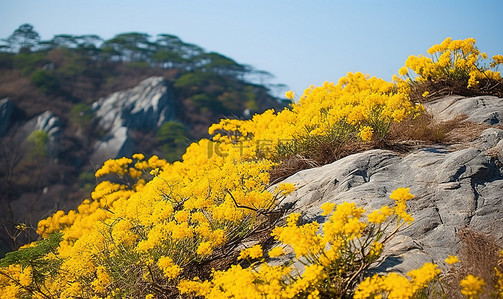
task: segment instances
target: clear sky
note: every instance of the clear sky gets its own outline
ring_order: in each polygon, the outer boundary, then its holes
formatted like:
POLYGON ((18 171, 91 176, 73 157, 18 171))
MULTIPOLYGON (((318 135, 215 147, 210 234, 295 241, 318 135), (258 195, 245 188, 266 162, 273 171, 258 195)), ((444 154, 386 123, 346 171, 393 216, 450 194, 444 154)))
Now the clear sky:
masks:
POLYGON ((422 1, 392 0, 388 1, 338 0, 178 0, 0 0, 0 38, 5 38, 23 23, 31 23, 44 40, 51 39, 56 34, 96 34, 107 40, 120 32, 140 32, 152 35, 167 33, 179 36, 183 41, 196 44, 208 51, 216 51, 237 61, 271 73, 276 77, 270 83, 283 83, 299 94, 311 84, 319 85, 326 81, 335 82, 347 72, 359 71, 388 80, 397 72, 409 55, 425 54, 428 48, 449 36, 455 39, 476 38, 479 49, 491 55, 503 53, 503 0, 482 0, 476 1, 454 0, 428 0, 422 1))

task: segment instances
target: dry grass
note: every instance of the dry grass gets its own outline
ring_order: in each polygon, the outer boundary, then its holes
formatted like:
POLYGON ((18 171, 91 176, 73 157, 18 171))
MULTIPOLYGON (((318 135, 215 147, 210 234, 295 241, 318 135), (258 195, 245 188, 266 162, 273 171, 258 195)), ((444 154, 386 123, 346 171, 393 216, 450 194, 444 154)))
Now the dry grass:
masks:
POLYGON ((468 122, 465 115, 460 115, 451 120, 440 122, 435 121, 431 115, 425 113, 415 119, 409 119, 399 123, 394 123, 391 128, 388 140, 389 145, 404 143, 408 143, 412 142, 426 144, 444 144, 465 143, 473 140, 480 135, 481 132, 489 127, 489 125, 468 122))
POLYGON ((423 102, 451 95, 457 95, 469 97, 484 95, 491 95, 501 97, 503 97, 503 82, 500 80, 499 82, 494 80, 481 80, 477 88, 468 88, 468 78, 456 80, 452 79, 448 79, 436 81, 414 82, 411 89, 410 97, 413 102, 423 102), (429 91, 429 95, 426 99, 422 96, 425 91, 429 91))
POLYGON ((462 248, 459 255, 460 262, 460 266, 454 266, 453 268, 443 280, 447 288, 445 289, 447 298, 466 298, 460 293, 459 282, 469 274, 477 276, 483 279, 486 283, 483 294, 480 298, 492 298, 491 294, 494 294, 496 290, 495 287, 497 280, 494 268, 498 266, 501 272, 500 258, 499 253, 502 249, 491 236, 477 232, 467 228, 458 230, 458 235, 462 243, 462 248))
POLYGON ((353 139, 343 142, 325 140, 310 141, 313 143, 308 145, 302 145, 307 149, 296 152, 293 152, 289 155, 285 155, 277 158, 278 165, 270 171, 270 179, 272 183, 278 182, 302 170, 316 167, 328 164, 345 157, 353 154, 376 148, 382 148, 384 144, 376 142, 364 142, 353 139))

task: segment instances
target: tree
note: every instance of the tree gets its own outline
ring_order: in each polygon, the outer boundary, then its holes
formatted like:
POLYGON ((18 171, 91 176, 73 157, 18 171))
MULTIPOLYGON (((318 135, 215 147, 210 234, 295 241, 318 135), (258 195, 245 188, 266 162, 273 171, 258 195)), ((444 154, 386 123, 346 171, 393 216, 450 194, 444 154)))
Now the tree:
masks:
POLYGON ((37 46, 40 39, 40 35, 35 31, 33 26, 29 24, 23 24, 17 29, 5 40, 8 44, 11 50, 20 52, 30 52, 33 47, 37 46))
POLYGON ((139 61, 146 61, 150 56, 152 50, 151 48, 151 44, 149 40, 150 35, 143 33, 131 32, 129 33, 124 33, 117 35, 113 38, 104 42, 102 48, 105 52, 109 52, 119 56, 119 61, 126 61, 130 62, 139 61))
POLYGON ((178 122, 174 121, 168 121, 163 124, 159 129, 157 133, 157 139, 162 145, 163 151, 165 155, 165 159, 170 162, 179 161, 189 143, 187 137, 186 138, 187 133, 184 125, 178 122))

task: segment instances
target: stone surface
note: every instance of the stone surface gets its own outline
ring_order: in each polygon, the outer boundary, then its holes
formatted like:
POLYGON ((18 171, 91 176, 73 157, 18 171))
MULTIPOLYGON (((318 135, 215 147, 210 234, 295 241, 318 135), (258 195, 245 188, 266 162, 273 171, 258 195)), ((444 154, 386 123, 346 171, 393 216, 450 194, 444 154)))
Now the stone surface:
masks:
POLYGON ((491 125, 503 123, 503 101, 493 96, 482 96, 466 98, 459 96, 451 96, 428 102, 424 107, 433 115, 435 119, 445 121, 453 119, 459 115, 466 115, 468 121, 487 124, 491 125))
POLYGON ((13 109, 13 105, 11 100, 9 98, 5 98, 0 100, 0 136, 3 136, 7 131, 10 125, 10 118, 12 114, 13 109))
POLYGON ((161 77, 152 77, 143 81, 135 87, 127 90, 114 93, 107 97, 101 98, 91 106, 98 120, 98 126, 105 132, 105 136, 96 143, 92 159, 98 165, 108 159, 123 156, 128 156, 133 154, 134 144, 130 137, 129 130, 136 129, 154 131, 158 128, 166 121, 174 119, 175 115, 175 98, 172 92, 168 87, 165 80, 161 77))
POLYGON ((389 196, 394 189, 401 187, 410 188, 415 198, 408 202, 409 211, 416 220, 402 231, 386 247, 386 257, 377 270, 382 271, 394 270, 404 272, 417 268, 426 262, 436 262, 443 267, 446 256, 457 254, 462 246, 456 232, 464 228, 470 228, 476 231, 492 235, 503 246, 503 130, 496 128, 489 128, 483 132, 479 138, 466 145, 464 149, 456 150, 446 146, 437 146, 420 149, 403 156, 388 150, 372 150, 348 156, 333 163, 317 168, 301 171, 283 181, 294 183, 298 189, 283 201, 282 205, 291 207, 289 212, 302 212, 302 220, 323 222, 327 219, 321 215, 321 205, 328 201, 339 204, 345 201, 353 202, 369 211, 394 203, 389 196))

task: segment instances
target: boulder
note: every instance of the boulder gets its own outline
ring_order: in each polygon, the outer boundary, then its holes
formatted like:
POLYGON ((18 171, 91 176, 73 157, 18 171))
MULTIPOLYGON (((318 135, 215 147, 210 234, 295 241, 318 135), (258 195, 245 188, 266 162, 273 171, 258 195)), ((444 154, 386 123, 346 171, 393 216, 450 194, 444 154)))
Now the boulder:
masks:
POLYGON ((102 98, 92 104, 92 108, 98 120, 98 127, 104 131, 104 136, 95 144, 94 151, 91 157, 94 162, 99 165, 108 159, 132 155, 135 147, 134 141, 130 137, 129 130, 134 129, 152 131, 157 130, 164 122, 175 119, 175 97, 172 91, 162 77, 152 77, 143 81, 135 87, 127 90, 114 93, 107 97, 102 98))
MULTIPOLYGON (((326 202, 339 204, 347 201, 363 207, 368 212, 386 205, 394 205, 393 201, 389 197, 392 191, 400 187, 409 188, 415 198, 408 202, 409 212, 416 219, 413 223, 401 231, 386 247, 383 260, 377 271, 398 271, 403 273, 421 266, 426 262, 434 262, 443 267, 447 267, 444 261, 447 256, 458 254, 461 248, 461 241, 457 233, 462 229, 468 228, 474 231, 490 235, 503 247, 503 160, 503 130, 494 126, 483 131, 478 138, 462 145, 439 145, 422 148, 406 154, 377 149, 351 155, 325 166, 301 171, 283 181, 296 184, 297 189, 281 203, 283 207, 288 207, 288 212, 301 212, 303 222, 315 221, 322 223, 329 219, 321 215, 322 211, 320 207, 326 202)), ((466 114, 468 121, 490 124, 499 124, 503 115, 503 99, 491 97, 461 98, 449 97, 429 104, 427 108, 439 120, 453 119, 460 114, 466 114)))
POLYGON ((428 261, 442 264, 446 256, 457 254, 460 248, 460 241, 456 234, 459 229, 468 228, 494 236, 499 243, 503 245, 503 211, 501 207, 503 203, 503 185, 502 170, 494 159, 479 148, 471 147, 462 150, 451 152, 447 148, 439 146, 418 150, 403 157, 388 150, 373 150, 349 156, 335 162, 318 168, 301 171, 285 180, 296 185, 298 189, 284 201, 282 205, 290 205, 292 212, 298 211, 302 213, 305 221, 317 221, 322 223, 327 219, 321 216, 321 205, 328 201, 339 204, 345 201, 353 202, 369 211, 394 203, 388 198, 392 191, 400 187, 409 188, 416 197, 408 202, 410 212, 415 219, 411 225, 402 231, 389 246, 386 270, 400 270, 407 271, 428 261))
POLYGON ((122 126, 131 129, 141 129, 154 130, 160 127, 163 122, 173 119, 175 115, 175 99, 171 90, 169 90, 166 81, 161 77, 151 77, 143 81, 133 88, 123 91, 116 92, 93 103, 92 108, 99 120, 99 127, 107 131, 112 131, 118 127, 122 126))
POLYGON ((60 147, 62 132, 61 123, 60 118, 50 111, 45 111, 45 112, 35 117, 30 120, 23 126, 22 133, 27 137, 33 132, 39 130, 47 133, 48 141, 47 147, 48 153, 51 158, 56 158, 60 151, 60 147))
POLYGON ((466 115, 469 122, 482 123, 490 125, 501 124, 503 123, 503 101, 494 96, 480 96, 467 98, 459 96, 451 96, 434 100, 425 104, 425 107, 437 120, 446 121, 454 119, 457 115, 466 115))
POLYGON ((7 131, 10 125, 10 118, 12 114, 13 109, 13 105, 11 100, 9 98, 5 98, 0 100, 0 136, 3 136, 7 131))

